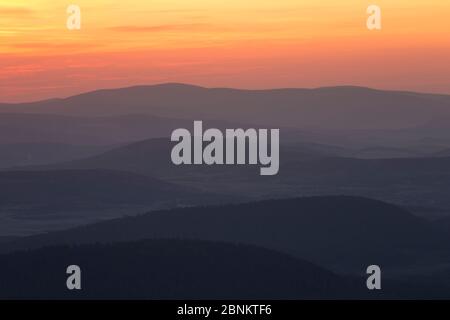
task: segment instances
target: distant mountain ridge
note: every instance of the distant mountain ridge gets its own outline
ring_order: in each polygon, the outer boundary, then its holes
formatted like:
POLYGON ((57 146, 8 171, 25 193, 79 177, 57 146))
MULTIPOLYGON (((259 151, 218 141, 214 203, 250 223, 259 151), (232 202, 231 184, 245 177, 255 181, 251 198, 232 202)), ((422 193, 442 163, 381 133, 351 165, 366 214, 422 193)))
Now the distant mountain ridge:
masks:
POLYGON ((230 121, 240 121, 275 126, 312 127, 332 129, 397 129, 424 125, 436 119, 450 116, 450 96, 396 91, 385 91, 352 86, 306 89, 238 90, 240 89, 208 88, 182 84, 162 84, 150 86, 140 86, 118 89, 100 90, 62 99, 56 99, 24 104, 0 104, 0 112, 29 113, 45 113, 84 116, 95 116, 137 114, 150 114, 156 116, 206 120, 211 119, 218 119, 230 121))

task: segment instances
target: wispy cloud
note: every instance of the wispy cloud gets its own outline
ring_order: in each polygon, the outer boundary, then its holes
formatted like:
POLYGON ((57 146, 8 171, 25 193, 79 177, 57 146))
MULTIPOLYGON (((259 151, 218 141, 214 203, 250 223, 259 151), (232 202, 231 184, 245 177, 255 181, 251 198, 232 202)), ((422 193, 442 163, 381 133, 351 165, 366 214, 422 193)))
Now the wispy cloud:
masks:
POLYGON ((184 31, 201 30, 212 26, 210 24, 202 23, 196 23, 194 24, 169 24, 165 25, 147 26, 128 25, 124 26, 116 26, 108 28, 109 30, 119 32, 124 32, 137 33, 141 32, 143 33, 150 32, 148 33, 157 32, 180 31, 184 31))
MULTIPOLYGON (((15 43, 10 45, 10 47, 20 49, 79 49, 81 44, 77 43, 62 43, 44 42, 40 42, 38 43, 15 43)), ((90 48, 95 47, 99 47, 102 45, 98 44, 94 44, 90 43, 90 48)))
POLYGON ((2 6, 0 6, 0 16, 5 16, 22 17, 26 17, 34 15, 34 11, 28 8, 22 7, 2 6))
POLYGON ((6 78, 14 76, 29 75, 34 74, 45 71, 45 69, 43 66, 36 64, 23 64, 25 65, 20 65, 8 66, 2 67, 2 70, 0 72, 0 78, 6 78))

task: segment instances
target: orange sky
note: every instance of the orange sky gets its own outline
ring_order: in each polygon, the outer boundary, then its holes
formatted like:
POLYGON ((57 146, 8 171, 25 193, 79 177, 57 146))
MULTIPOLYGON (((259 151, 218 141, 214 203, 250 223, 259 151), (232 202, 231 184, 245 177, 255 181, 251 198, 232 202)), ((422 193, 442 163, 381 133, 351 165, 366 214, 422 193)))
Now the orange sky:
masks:
POLYGON ((125 1, 97 0, 0 0, 0 102, 26 101, 65 96, 95 89, 167 82, 182 82, 203 85, 247 88, 310 87, 351 84, 381 88, 450 93, 450 0, 327 0, 315 1, 293 0, 132 0, 125 1), (369 31, 366 27, 366 9, 371 4, 378 4, 382 10, 382 31, 369 31), (81 30, 71 31, 66 28, 66 8, 70 3, 81 6, 82 20, 81 30))

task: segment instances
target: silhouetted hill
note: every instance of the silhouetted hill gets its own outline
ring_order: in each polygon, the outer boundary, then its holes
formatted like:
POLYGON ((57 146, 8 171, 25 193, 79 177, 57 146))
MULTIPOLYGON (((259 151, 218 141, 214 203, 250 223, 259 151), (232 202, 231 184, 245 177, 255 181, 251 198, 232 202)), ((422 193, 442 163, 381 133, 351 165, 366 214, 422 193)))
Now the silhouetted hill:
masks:
POLYGON ((258 166, 197 166, 174 166, 170 158, 172 144, 168 138, 147 140, 123 146, 93 157, 49 166, 26 168, 27 170, 74 169, 93 169, 97 168, 128 171, 153 176, 190 187, 194 187, 223 194, 261 198, 342 194, 368 197, 394 203, 402 206, 440 208, 450 211, 450 199, 446 192, 450 187, 450 158, 444 157, 427 158, 359 159, 331 156, 325 151, 336 152, 331 148, 314 148, 310 145, 290 144, 280 146, 280 170, 277 175, 263 177, 259 175, 258 166))
POLYGON ((128 172, 105 170, 67 170, 63 171, 22 171, 0 172, 0 203, 5 204, 33 204, 37 201, 44 203, 60 203, 69 206, 75 205, 71 201, 80 203, 94 201, 112 204, 125 203, 147 203, 157 200, 166 201, 183 195, 187 190, 160 180, 128 172))
POLYGON ((388 159, 395 158, 412 158, 423 157, 427 155, 425 153, 421 153, 416 150, 411 150, 402 148, 384 147, 368 147, 355 151, 352 155, 352 157, 365 159, 380 158, 388 159))
POLYGON ((359 297, 363 294, 364 281, 357 282, 337 275, 304 261, 266 249, 250 246, 198 241, 149 240, 140 242, 102 245, 98 244, 66 247, 55 247, 0 256, 0 272, 8 277, 0 277, 0 298, 19 298, 108 299, 283 299, 359 297), (82 272, 82 291, 69 291, 66 287, 66 268, 73 264, 80 265, 82 272))
MULTIPOLYGON (((0 165, 13 166, 54 162, 86 157, 112 148, 139 141, 165 137, 169 137, 174 129, 181 128, 192 128, 194 119, 187 119, 165 118, 142 114, 135 114, 114 116, 90 117, 55 115, 50 114, 8 113, 0 114, 0 156, 0 165), (30 157, 36 158, 36 163, 27 163, 30 157)), ((317 138, 314 134, 292 128, 282 128, 283 134, 282 144, 291 143, 306 150, 331 155, 349 154, 345 148, 326 144, 310 142, 317 138)), ((204 121, 204 128, 217 128, 223 130, 230 128, 261 128, 265 126, 217 120, 204 121)))
MULTIPOLYGON (((73 116, 46 114, 31 114, 9 113, 0 115, 0 144, 46 143, 59 144, 106 145, 126 143, 138 141, 144 139, 169 136, 172 131, 176 128, 188 126, 192 126, 192 121, 164 118, 147 115, 139 115, 133 114, 127 115, 111 116, 107 114, 102 117, 93 117, 73 116)), ((220 123, 213 122, 214 126, 220 123)))
MULTIPOLYGON (((157 139, 148 139, 112 149, 101 154, 86 158, 54 164, 41 166, 27 166, 23 169, 30 170, 92 169, 99 168, 113 170, 127 171, 164 178, 178 178, 185 179, 189 177, 197 177, 201 176, 208 179, 216 174, 232 177, 240 176, 243 174, 250 176, 259 175, 259 165, 255 166, 228 166, 224 165, 210 166, 205 165, 177 166, 172 163, 171 156, 171 149, 176 143, 170 141, 170 138, 161 138, 157 139)), ((280 148, 280 158, 283 163, 289 160, 309 160, 324 156, 335 151, 332 147, 322 146, 311 144, 298 144, 294 145, 282 145, 280 148)))
POLYGON ((55 163, 78 159, 86 158, 106 151, 113 148, 112 146, 77 145, 57 143, 18 143, 16 144, 0 144, 0 168, 5 168, 15 166, 44 165, 43 164, 55 163))
POLYGON ((0 243, 4 243, 14 240, 18 239, 18 237, 10 236, 0 236, 0 243))
MULTIPOLYGON (((447 174, 450 170, 450 157, 391 158, 381 159, 359 159, 330 156, 331 154, 340 152, 330 147, 323 146, 322 150, 317 145, 297 144, 289 144, 280 146, 280 160, 283 164, 278 177, 284 173, 288 176, 298 178, 298 174, 307 174, 316 177, 319 171, 327 170, 326 175, 335 173, 341 176, 344 169, 346 179, 351 176, 360 177, 364 180, 375 171, 378 173, 373 176, 395 179, 401 176, 411 176, 414 171, 414 177, 438 174, 447 174)), ((126 145, 86 159, 81 159, 61 164, 52 165, 44 168, 103 168, 132 171, 144 174, 154 174, 177 171, 170 158, 171 149, 175 143, 171 142, 169 137, 159 139, 150 139, 126 145)), ((191 166, 192 170, 209 171, 214 170, 213 166, 191 166)), ((233 166, 215 166, 227 171, 233 172, 233 166)), ((185 168, 190 166, 179 166, 185 168)))
POLYGON ((63 171, 24 171, 0 172, 0 231, 2 235, 26 234, 71 227, 75 225, 84 224, 104 219, 145 212, 151 209, 174 207, 198 204, 213 203, 224 198, 211 194, 198 192, 149 177, 128 172, 105 170, 65 170, 63 171))
POLYGON ((441 217, 434 220, 433 223, 435 226, 445 232, 450 233, 450 216, 446 215, 448 216, 441 217))
POLYGON ((0 112, 11 112, 48 113, 71 115, 94 116, 140 114, 148 114, 156 116, 206 120, 211 119, 245 122, 275 126, 314 127, 332 129, 397 129, 424 125, 435 119, 448 117, 450 113, 450 100, 448 96, 377 90, 359 87, 335 87, 311 89, 242 90, 219 88, 205 88, 181 84, 163 84, 159 85, 131 87, 127 88, 95 91, 63 99, 57 99, 25 104, 0 104, 0 112))
POLYGON ((41 247, 46 245, 63 244, 129 241, 151 238, 171 238, 194 239, 247 243, 282 251, 318 264, 330 269, 346 272, 362 273, 369 264, 382 264, 384 272, 388 275, 388 270, 416 269, 421 270, 436 264, 450 261, 448 238, 447 234, 441 232, 430 223, 414 216, 399 208, 382 202, 361 198, 343 197, 318 197, 276 200, 234 205, 229 205, 210 207, 195 207, 154 212, 140 216, 118 219, 68 230, 23 238, 0 246, 2 251, 41 247))
POLYGON ((445 149, 447 150, 443 150, 433 154, 435 155, 433 156, 440 157, 450 157, 450 149, 445 149))

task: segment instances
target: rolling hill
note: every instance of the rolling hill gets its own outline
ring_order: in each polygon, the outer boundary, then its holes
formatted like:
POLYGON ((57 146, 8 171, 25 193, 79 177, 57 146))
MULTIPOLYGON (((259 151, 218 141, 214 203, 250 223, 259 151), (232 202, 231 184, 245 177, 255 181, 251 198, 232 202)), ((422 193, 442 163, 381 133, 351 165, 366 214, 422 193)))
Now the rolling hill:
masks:
MULTIPOLYGON (((373 198, 409 207, 437 209, 443 212, 450 211, 450 201, 446 191, 450 186, 450 157, 433 157, 382 159, 359 159, 331 156, 334 149, 312 148, 311 145, 291 144, 280 146, 280 170, 277 176, 261 177, 258 173, 258 166, 174 166, 170 158, 171 142, 167 138, 146 140, 126 145, 89 158, 46 166, 24 168, 28 170, 106 169, 127 171, 152 176, 188 187, 194 187, 202 190, 231 195, 258 198, 268 198, 293 196, 338 195, 343 194, 373 198)), ((425 217, 429 210, 419 210, 414 212, 425 217)))
POLYGON ((339 276, 307 262, 274 251, 251 246, 199 241, 155 240, 146 240, 128 243, 45 248, 39 250, 0 255, 0 272, 9 276, 0 278, 0 297, 4 299, 28 299, 32 298, 63 299, 282 299, 363 297, 362 285, 351 279, 339 276), (73 264, 80 265, 82 272, 82 291, 70 291, 66 289, 66 267, 73 264))
POLYGON ((17 143, 15 144, 0 144, 0 168, 6 168, 14 166, 22 166, 39 165, 62 162, 78 159, 86 158, 106 151, 113 148, 113 146, 78 145, 62 143, 17 143))
MULTIPOLYGON (((92 145, 96 146, 114 145, 132 142, 144 139, 168 136, 174 128, 190 125, 191 121, 157 117, 149 115, 134 114, 126 115, 111 116, 107 114, 103 116, 71 116, 56 114, 18 113, 0 113, 0 144, 30 144, 43 143, 52 144, 92 145)), ((216 121, 214 125, 220 125, 216 121)))
POLYGON ((76 225, 94 222, 103 219, 144 212, 153 209, 212 203, 227 199, 210 193, 202 193, 165 182, 157 179, 128 172, 105 170, 63 170, 59 171, 24 171, 0 172, 0 234, 4 236, 34 233, 71 227, 76 225))
POLYGON ((52 245, 63 245, 136 241, 136 240, 169 238, 184 239, 196 239, 251 244, 287 253, 320 265, 328 269, 346 273, 361 274, 369 264, 381 264, 386 275, 404 270, 420 272, 438 265, 450 263, 450 259, 447 233, 441 231, 428 221, 418 218, 395 206, 378 201, 362 198, 341 196, 339 197, 317 197, 275 200, 232 205, 205 207, 193 207, 153 212, 143 215, 112 220, 68 230, 33 236, 15 240, 0 245, 1 252, 29 249, 52 245))
POLYGON ((438 152, 435 153, 434 156, 439 157, 450 157, 450 149, 445 149, 447 150, 442 150, 438 152))

